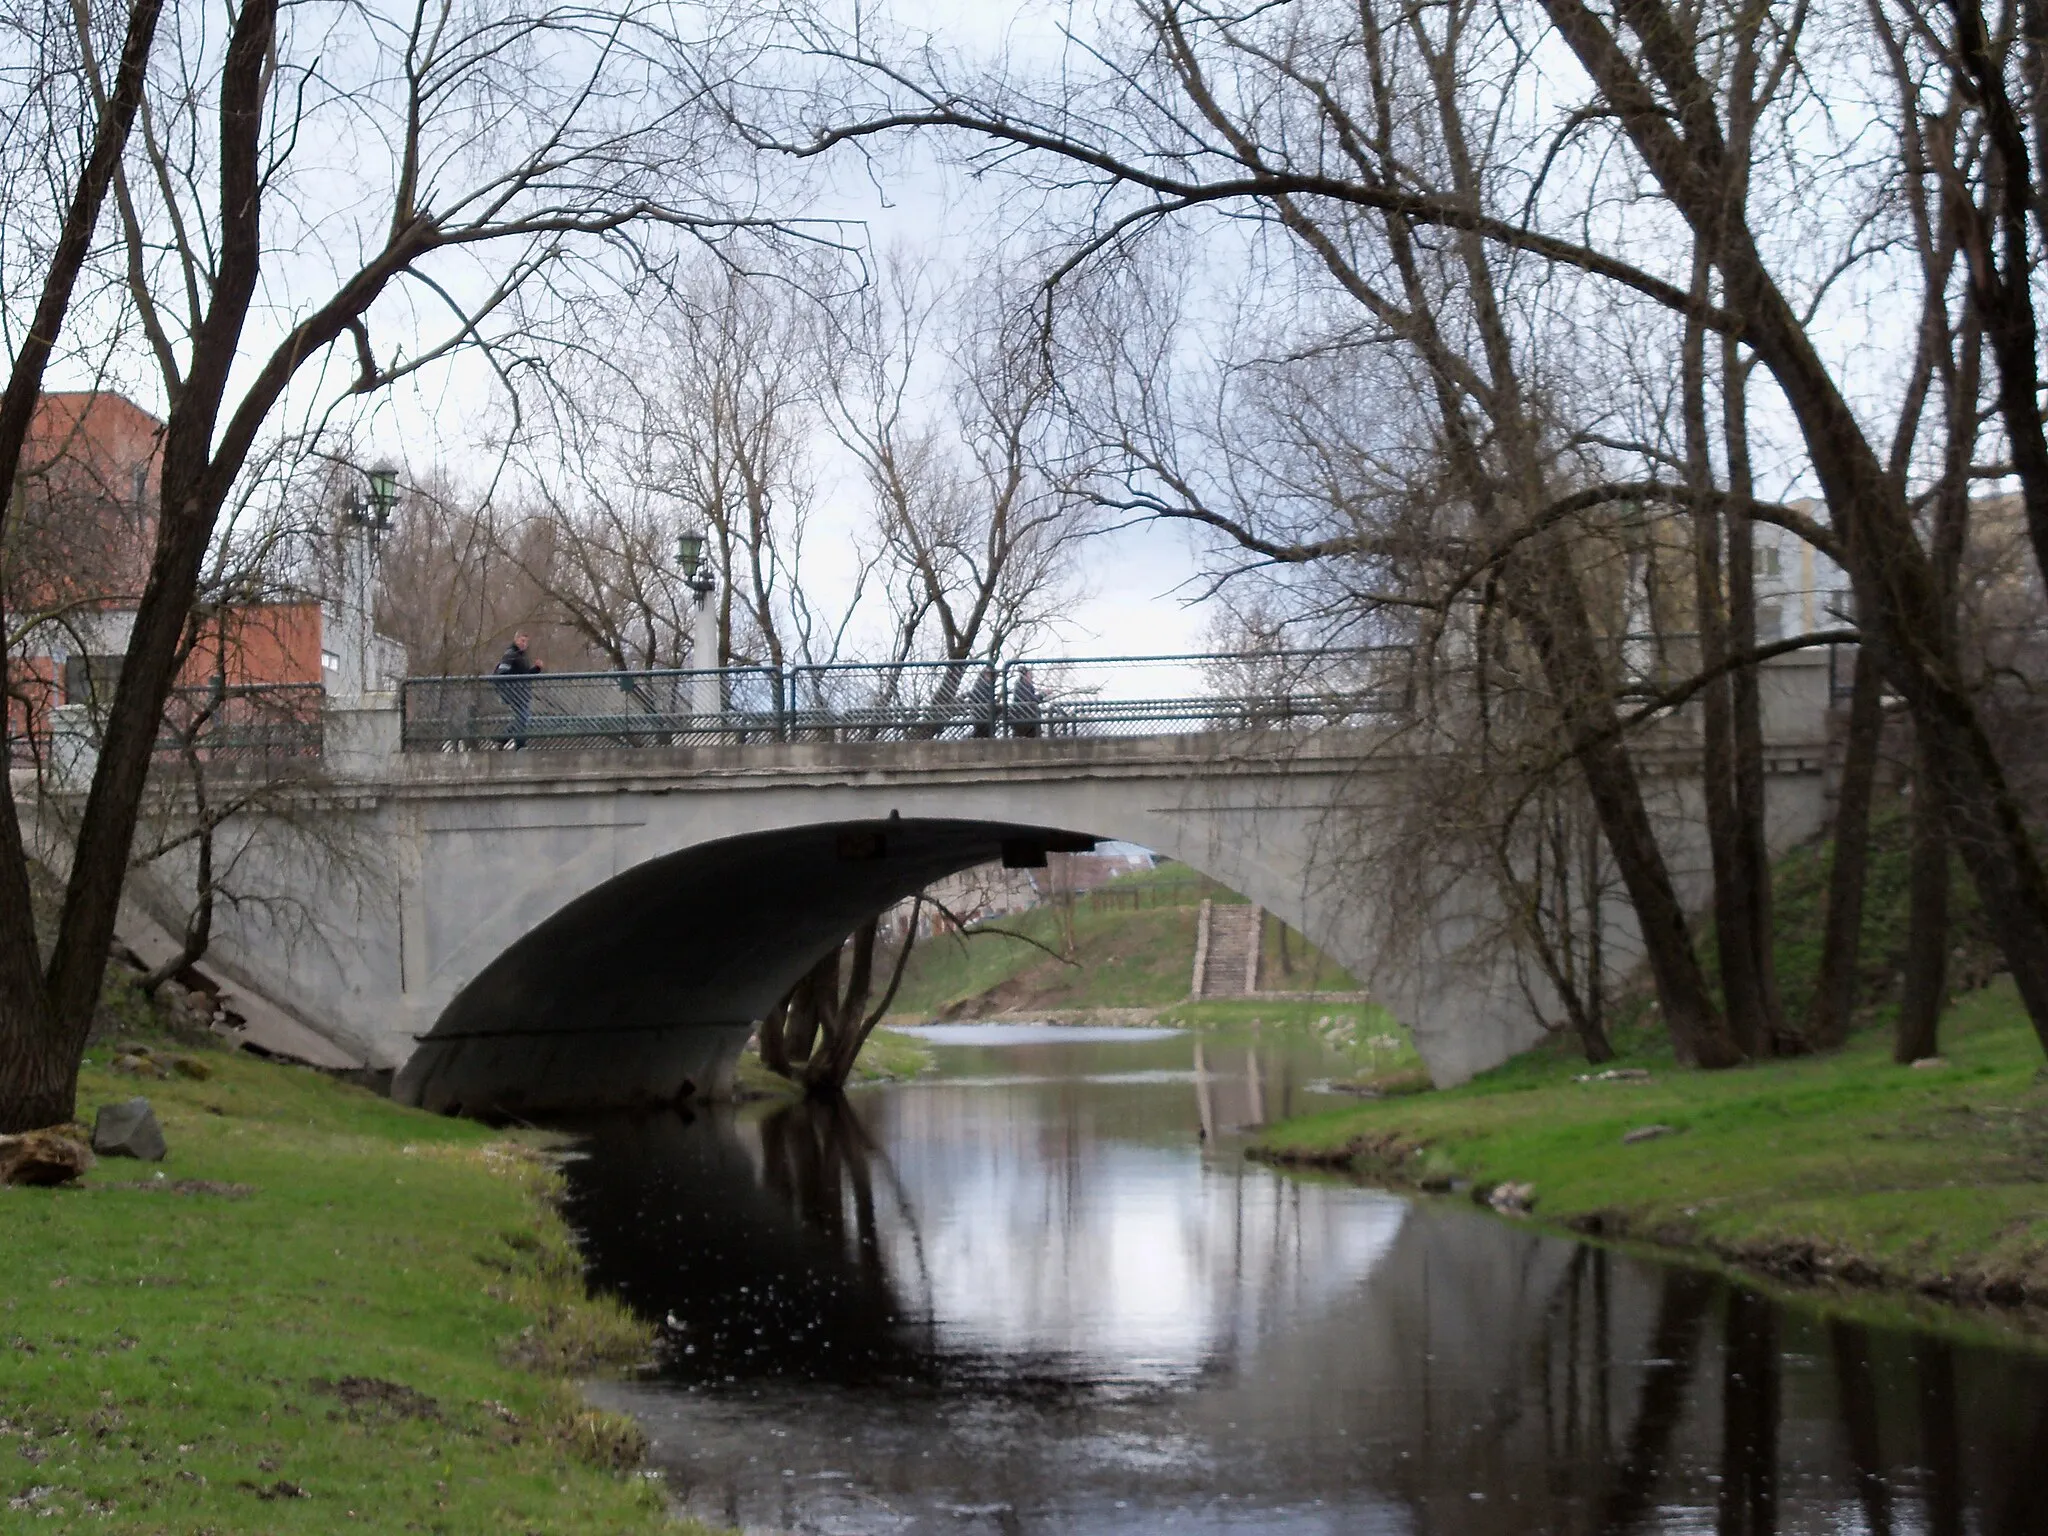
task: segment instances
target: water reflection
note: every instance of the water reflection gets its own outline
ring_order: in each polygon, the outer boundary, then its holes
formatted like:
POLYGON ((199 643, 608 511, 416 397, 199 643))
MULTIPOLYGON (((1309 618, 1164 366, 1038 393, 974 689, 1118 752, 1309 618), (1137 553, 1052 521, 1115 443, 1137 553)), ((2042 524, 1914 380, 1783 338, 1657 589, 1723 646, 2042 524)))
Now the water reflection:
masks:
MULTIPOLYGON (((2048 1371, 2037 1359, 1817 1319, 1711 1277, 1556 1241, 1472 1211, 1271 1175, 1196 1132, 1252 1111, 1250 1084, 1197 1068, 1189 1041, 948 1048, 949 1079, 857 1096, 851 1106, 622 1121, 597 1126, 571 1184, 594 1280, 666 1324, 661 1380, 605 1390, 643 1418, 695 1513, 749 1529, 807 1531, 1431 1531, 2012 1532, 2048 1530, 2048 1371)), ((1261 1089, 1315 1063, 1260 1060, 1261 1089)))

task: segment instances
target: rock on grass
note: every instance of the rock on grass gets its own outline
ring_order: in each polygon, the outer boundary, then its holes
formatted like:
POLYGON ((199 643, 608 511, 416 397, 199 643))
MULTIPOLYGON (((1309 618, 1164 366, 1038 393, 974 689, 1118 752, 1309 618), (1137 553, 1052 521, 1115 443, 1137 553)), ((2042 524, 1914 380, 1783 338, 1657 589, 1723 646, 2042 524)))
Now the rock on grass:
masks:
POLYGON ((0 1136, 0 1185, 52 1186, 70 1183, 94 1165, 92 1153, 69 1127, 53 1127, 9 1136, 0 1136))
POLYGON ((116 1104, 102 1106, 97 1115, 92 1134, 92 1149, 104 1156, 123 1156, 158 1162, 166 1156, 167 1146, 148 1099, 138 1097, 116 1104))

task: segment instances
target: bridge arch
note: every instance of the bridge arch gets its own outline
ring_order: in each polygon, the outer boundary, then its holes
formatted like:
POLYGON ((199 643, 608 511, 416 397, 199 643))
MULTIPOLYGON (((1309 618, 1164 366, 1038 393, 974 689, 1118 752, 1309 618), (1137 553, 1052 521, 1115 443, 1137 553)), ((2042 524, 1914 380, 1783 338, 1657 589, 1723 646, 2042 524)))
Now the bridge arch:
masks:
POLYGON ((1143 842, 1283 914, 1301 906, 1301 891, 1252 848, 1138 826, 1072 826, 1013 820, 895 815, 876 818, 824 819, 718 837, 653 854, 579 893, 509 944, 449 1001, 398 1078, 397 1094, 409 1102, 448 1112, 514 1115, 664 1101, 723 1087, 748 1032, 802 974, 859 924, 947 875, 994 861, 1036 863, 1052 852, 1086 850, 1107 839, 1143 842))

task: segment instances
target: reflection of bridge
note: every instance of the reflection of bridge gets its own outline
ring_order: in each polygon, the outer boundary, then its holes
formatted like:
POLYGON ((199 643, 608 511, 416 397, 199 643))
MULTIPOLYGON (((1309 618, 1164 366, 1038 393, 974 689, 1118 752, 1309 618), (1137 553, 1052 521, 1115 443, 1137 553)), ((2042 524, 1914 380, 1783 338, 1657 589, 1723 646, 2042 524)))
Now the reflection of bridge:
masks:
MULTIPOLYGON (((1244 662, 1170 661, 1172 687, 1135 689, 1081 669, 1042 668, 1040 724, 1070 708, 1075 732, 1002 739, 953 706, 977 674, 940 668, 888 706, 843 694, 832 710, 785 696, 778 729, 706 687, 686 711, 647 710, 652 673, 531 681, 538 686, 609 690, 609 713, 564 710, 555 751, 445 751, 492 744, 509 729, 499 679, 432 684, 432 699, 375 697, 326 712, 323 752, 329 780, 301 806, 320 850, 351 849, 347 879, 298 839, 261 838, 262 824, 228 828, 242 881, 282 897, 219 912, 211 964, 376 1063, 403 1067, 398 1092, 435 1107, 512 1112, 672 1097, 719 1081, 751 1026, 804 970, 861 921, 947 873, 996 859, 1024 866, 1103 837, 1140 843, 1207 873, 1277 914, 1357 975, 1405 1022, 1439 1080, 1458 1080, 1525 1046, 1535 1035, 1521 976, 1486 940, 1503 926, 1491 882, 1446 870, 1399 918, 1418 938, 1394 951, 1380 945, 1392 917, 1355 872, 1436 760, 1415 746, 1382 665, 1356 653, 1262 679, 1244 662), (426 728, 450 697, 475 704, 462 731, 426 728)), ((1773 839, 1782 846, 1820 829, 1827 673, 1824 658, 1793 657, 1766 670, 1773 839)), ((1693 746, 1646 751, 1675 869, 1695 899, 1705 896, 1693 746)), ((1631 918, 1616 907, 1607 949, 1628 963, 1631 918)), ((176 870, 137 882, 142 899, 169 892, 176 870)), ((1015 711, 1015 674, 990 691, 1015 711)), ((528 717, 534 746, 545 718, 537 692, 528 717)))

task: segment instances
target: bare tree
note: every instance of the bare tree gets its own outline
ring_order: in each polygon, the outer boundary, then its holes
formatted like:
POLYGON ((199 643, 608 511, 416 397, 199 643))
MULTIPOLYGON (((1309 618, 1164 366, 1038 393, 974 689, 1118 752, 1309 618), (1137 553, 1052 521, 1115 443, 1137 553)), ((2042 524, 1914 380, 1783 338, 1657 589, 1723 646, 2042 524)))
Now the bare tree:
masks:
POLYGON ((534 570, 546 570, 554 532, 543 520, 517 519, 479 492, 444 474, 428 472, 409 484, 404 515, 384 539, 379 565, 377 628, 404 644, 414 676, 470 676, 487 672, 510 634, 523 629, 535 634, 540 655, 557 657, 576 638, 534 570))
MULTIPOLYGON (((2048 878, 1942 614, 1941 581, 1908 499, 1818 340, 1845 281, 1866 273, 1934 293, 1932 276, 1888 265, 1884 203, 1865 194, 1895 169, 1919 172, 1895 120, 1848 137, 1816 94, 1828 48, 1871 48, 1855 17, 1820 35, 1805 10, 1682 12, 1651 2, 1607 16, 1576 0, 1542 0, 1538 8, 1293 5, 1228 15, 1180 0, 1137 0, 1090 39, 1091 74, 1066 73, 1042 94, 1020 69, 974 78, 929 50, 912 65, 880 59, 864 33, 798 20, 812 57, 856 69, 881 104, 850 115, 821 93, 807 123, 759 136, 807 155, 915 127, 952 133, 972 162, 1016 167, 1079 214, 1070 270, 1215 209, 1281 232, 1322 265, 1362 310, 1360 325, 1396 329, 1432 366, 1446 454, 1478 507, 1474 462, 1488 463, 1495 514, 1478 529, 1480 547, 1516 546, 1493 569, 1545 666, 1645 934, 1674 1034, 1716 1043, 1719 1029, 1668 881, 1661 881, 1627 771, 1598 700, 1603 691, 1573 593, 1569 557, 1536 536, 1568 509, 1678 492, 1790 528, 1848 569, 1867 643, 1912 712, 1946 796, 1948 829, 1976 883, 2038 1032, 2048 1044, 2048 878), (1697 324, 1723 339, 1724 446, 1738 456, 1727 490, 1712 490, 1632 454, 1583 487, 1540 476, 1543 412, 1520 363, 1534 316, 1570 311, 1574 301, 1697 324), (1748 499, 1749 387, 1764 379, 1775 392, 1829 508, 1825 523, 1748 499), (1567 105, 1534 75, 1551 55, 1544 42, 1561 43, 1583 69, 1584 99, 1567 105), (1403 285, 1410 270, 1448 282, 1459 304, 1447 312, 1403 285), (1526 273, 1547 299, 1505 303, 1504 277, 1526 273), (1707 293, 1689 279, 1695 247, 1712 273, 1707 293)), ((1332 548, 1294 545, 1220 513, 1204 519, 1266 559, 1322 558, 1332 548)), ((1914 46, 1953 59, 1940 39, 1914 46)))
POLYGON ((643 375, 646 476, 681 519, 705 534, 717 588, 717 655, 693 659, 692 665, 706 667, 753 663, 775 666, 828 659, 837 653, 847 618, 821 612, 803 577, 806 539, 816 501, 810 438, 819 428, 820 363, 814 305, 784 282, 701 263, 675 282, 672 299, 651 322, 643 375))
POLYGON ((49 964, 40 962, 13 807, 0 804, 0 1126, 11 1130, 66 1119, 158 733, 196 585, 222 508, 254 447, 289 396, 318 413, 344 392, 368 394, 464 349, 502 337, 538 338, 547 304, 635 265, 631 248, 647 230, 731 231, 746 215, 713 186, 721 138, 703 122, 699 71, 720 43, 687 12, 418 9, 391 19, 339 7, 292 10, 283 26, 274 0, 243 0, 226 16, 177 13, 175 43, 148 69, 155 7, 137 4, 115 68, 100 68, 96 33, 80 30, 80 77, 106 105, 49 267, 40 316, 19 345, 0 415, 0 478, 11 484, 22 434, 110 187, 120 216, 104 293, 143 342, 167 405, 157 537, 83 819, 49 964), (353 143, 352 185, 340 186, 330 149, 353 143), (450 316, 438 337, 408 300, 450 316), (314 144, 321 147, 318 177, 299 168, 314 144), (140 121, 139 150, 128 156, 128 125, 140 121))
POLYGON ((1056 468, 1054 378, 1039 316, 1014 302, 1029 284, 981 278, 979 306, 936 280, 927 265, 899 256, 885 264, 879 280, 855 296, 838 331, 831 395, 833 429, 859 465, 873 511, 895 624, 894 656, 959 662, 997 658, 1045 634, 1074 592, 1074 547, 1092 531, 1073 471, 1056 468))
POLYGON ((882 996, 869 1008, 874 983, 877 942, 882 916, 869 919, 804 975, 760 1024, 760 1059, 771 1070, 802 1084, 809 1097, 830 1098, 841 1093, 860 1052, 896 996, 916 938, 916 910, 893 959, 882 996))

